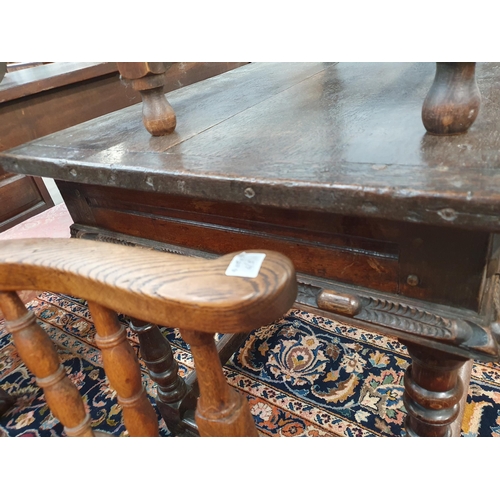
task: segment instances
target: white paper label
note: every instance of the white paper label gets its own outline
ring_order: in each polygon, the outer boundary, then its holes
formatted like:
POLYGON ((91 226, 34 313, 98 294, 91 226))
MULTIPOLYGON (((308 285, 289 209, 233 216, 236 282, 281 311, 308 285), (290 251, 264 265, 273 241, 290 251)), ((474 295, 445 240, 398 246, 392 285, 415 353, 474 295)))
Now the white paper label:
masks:
POLYGON ((249 253, 243 252, 233 257, 224 275, 251 278, 256 278, 258 275, 262 264, 266 256, 264 253, 249 253))

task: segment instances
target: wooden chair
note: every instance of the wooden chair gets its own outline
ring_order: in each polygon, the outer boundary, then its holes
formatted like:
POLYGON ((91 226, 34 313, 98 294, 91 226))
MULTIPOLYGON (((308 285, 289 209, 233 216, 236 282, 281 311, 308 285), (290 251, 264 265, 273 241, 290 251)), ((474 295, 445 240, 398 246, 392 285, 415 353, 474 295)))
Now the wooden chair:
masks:
POLYGON ((184 340, 190 344, 196 368, 200 393, 196 411, 196 419, 200 436, 256 436, 257 432, 246 400, 226 383, 214 340, 214 332, 225 334, 247 332, 276 320, 288 310, 295 301, 297 288, 294 268, 290 260, 277 252, 255 251, 229 254, 213 260, 194 258, 111 244, 79 240, 36 239, 4 241, 0 249, 0 306, 21 358, 36 377, 38 385, 43 388, 47 402, 53 414, 64 426, 67 436, 90 436, 94 435, 80 395, 68 378, 52 343, 31 312, 27 311, 15 291, 33 289, 68 294, 86 299, 97 331, 96 342, 102 353, 104 369, 123 409, 124 422, 130 436, 158 436, 157 416, 147 397, 142 384, 138 361, 132 348, 126 339, 126 331, 114 310, 137 319, 180 328, 184 340), (257 260, 255 253, 266 254, 255 277, 242 277, 241 268, 252 268, 251 262, 257 260))

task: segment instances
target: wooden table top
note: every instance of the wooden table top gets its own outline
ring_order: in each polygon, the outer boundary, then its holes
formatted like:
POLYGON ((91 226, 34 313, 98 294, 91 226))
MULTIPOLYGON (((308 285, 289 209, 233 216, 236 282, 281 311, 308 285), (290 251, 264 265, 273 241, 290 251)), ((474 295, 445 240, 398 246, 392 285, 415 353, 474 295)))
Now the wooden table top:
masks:
POLYGON ((478 118, 466 135, 438 137, 427 134, 421 120, 421 106, 434 78, 435 63, 252 63, 211 79, 168 93, 167 97, 177 114, 177 130, 167 137, 151 137, 142 124, 140 105, 135 105, 48 136, 0 154, 0 165, 9 171, 70 181, 257 205, 280 207, 496 231, 500 231, 500 63, 479 63, 477 67, 478 84, 482 94, 482 104, 478 118))

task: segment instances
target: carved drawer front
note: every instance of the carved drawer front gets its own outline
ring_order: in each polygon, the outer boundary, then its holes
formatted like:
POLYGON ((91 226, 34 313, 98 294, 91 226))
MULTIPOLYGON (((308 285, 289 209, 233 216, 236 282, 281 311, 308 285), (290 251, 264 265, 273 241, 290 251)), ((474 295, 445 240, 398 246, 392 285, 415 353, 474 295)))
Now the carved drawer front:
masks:
POLYGON ((298 272, 328 280, 445 304, 477 310, 480 287, 488 249, 488 234, 404 223, 340 216, 324 213, 303 212, 248 205, 214 202, 189 198, 111 188, 59 182, 59 186, 75 222, 132 236, 211 253, 220 254, 245 249, 267 249, 282 252, 291 258, 298 272))

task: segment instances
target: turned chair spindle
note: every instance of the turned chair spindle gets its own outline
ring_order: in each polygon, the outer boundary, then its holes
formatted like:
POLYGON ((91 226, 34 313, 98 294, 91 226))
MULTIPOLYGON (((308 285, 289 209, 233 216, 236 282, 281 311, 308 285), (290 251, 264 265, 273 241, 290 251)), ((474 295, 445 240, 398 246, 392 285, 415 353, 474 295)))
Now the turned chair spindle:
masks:
MULTIPOLYGON (((256 278, 225 274, 236 253, 213 260, 206 260, 78 239, 64 240, 7 240, 0 249, 0 306, 21 358, 36 377, 38 385, 43 388, 48 405, 55 417, 60 420, 68 436, 92 436, 91 422, 78 391, 66 375, 54 346, 31 312, 26 310, 15 290, 46 290, 78 296, 87 300, 96 329, 96 344, 101 349, 105 372, 123 410, 124 423, 131 436, 158 436, 157 416, 147 397, 142 383, 139 363, 126 337, 126 330, 114 311, 118 311, 131 317, 136 328, 159 324, 179 327, 184 340, 190 344, 196 368, 200 395, 195 416, 200 436, 258 436, 246 399, 229 386, 225 379, 214 339, 215 332, 224 334, 248 332, 278 319, 294 304, 297 291, 294 267, 289 259, 275 252, 252 251, 245 254, 265 253, 256 278)), ((147 338, 140 348, 148 353, 150 372, 156 373, 162 384, 159 400, 165 403, 182 395, 186 389, 174 374, 164 368, 170 361, 149 348, 147 338)), ((153 327, 152 334, 158 335, 157 327, 153 327)))
POLYGON ((36 322, 36 318, 31 311, 27 311, 19 296, 14 292, 0 292, 0 307, 6 319, 6 326, 12 334, 14 342, 21 358, 27 366, 29 370, 35 374, 37 383, 43 390, 47 403, 53 414, 63 425, 67 436, 94 436, 90 426, 90 418, 86 413, 82 399, 77 389, 69 379, 60 361, 55 347, 46 333, 36 322))
POLYGON ((243 396, 234 390, 226 383, 213 335, 209 335, 192 330, 182 330, 181 334, 185 341, 190 344, 199 379, 200 396, 196 411, 196 420, 200 434, 206 436, 257 436, 257 431, 247 404, 243 396))

